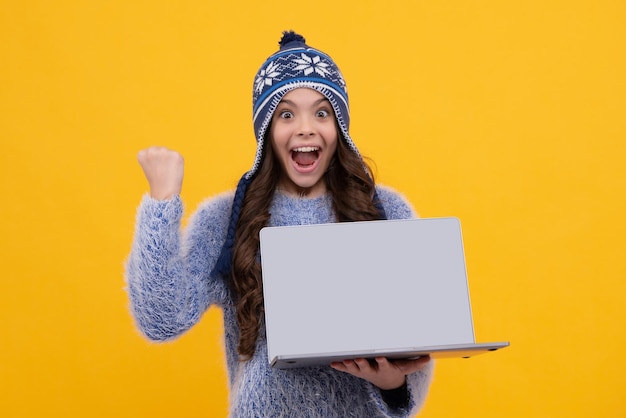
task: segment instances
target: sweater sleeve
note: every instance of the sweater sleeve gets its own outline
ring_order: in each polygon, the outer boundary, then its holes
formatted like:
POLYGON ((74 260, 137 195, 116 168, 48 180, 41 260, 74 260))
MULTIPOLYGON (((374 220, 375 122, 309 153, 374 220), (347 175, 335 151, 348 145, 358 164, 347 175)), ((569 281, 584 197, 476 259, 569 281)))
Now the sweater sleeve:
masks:
POLYGON ((374 403, 383 414, 384 416, 392 418, 405 418, 415 416, 421 409, 425 401, 430 385, 432 378, 434 366, 434 361, 432 360, 421 370, 406 376, 408 393, 408 397, 403 405, 398 404, 392 405, 387 404, 386 399, 381 390, 370 384, 370 396, 374 403))
POLYGON ((183 232, 180 225, 184 209, 179 195, 165 201, 156 200, 146 195, 140 204, 137 215, 134 239, 125 272, 131 312, 140 331, 148 338, 155 341, 171 340, 186 331, 199 321, 202 315, 211 304, 222 304, 227 294, 226 286, 222 279, 209 277, 211 269, 216 260, 224 240, 232 198, 224 195, 204 203, 190 219, 187 229, 183 232))
POLYGON ((377 192, 388 219, 392 220, 401 219, 409 219, 418 217, 412 206, 403 195, 391 188, 385 186, 377 185, 377 192))
MULTIPOLYGON (((395 398, 392 402, 386 403, 390 400, 388 393, 384 393, 379 389, 371 384, 370 393, 370 397, 386 417, 407 417, 414 416, 422 407, 429 389, 432 378, 435 361, 431 360, 424 369, 406 376, 407 382, 408 398, 403 402, 397 402, 395 398)), ((405 219, 416 218, 417 216, 411 205, 402 195, 390 188, 382 186, 377 186, 377 191, 386 213, 388 219, 405 219)))

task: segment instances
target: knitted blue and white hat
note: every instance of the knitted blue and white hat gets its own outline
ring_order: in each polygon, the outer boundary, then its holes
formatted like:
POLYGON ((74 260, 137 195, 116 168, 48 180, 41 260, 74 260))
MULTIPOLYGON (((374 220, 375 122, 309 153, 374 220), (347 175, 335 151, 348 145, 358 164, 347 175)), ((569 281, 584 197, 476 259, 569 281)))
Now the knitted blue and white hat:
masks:
MULTIPOLYGON (((244 174, 240 180, 236 189, 226 241, 212 274, 230 275, 231 263, 235 237, 235 231, 246 190, 261 165, 266 134, 274 113, 281 100, 289 91, 299 88, 311 88, 323 94, 329 101, 333 108, 343 139, 352 151, 361 157, 359 152, 349 135, 349 105, 346 84, 338 67, 328 55, 307 45, 304 37, 292 31, 285 31, 279 43, 280 49, 266 60, 256 74, 253 87, 253 119, 257 148, 254 162, 251 170, 244 174)), ((381 217, 386 218, 376 196, 375 203, 381 213, 381 217)))
POLYGON ((255 134, 257 142, 257 151, 252 169, 245 176, 252 177, 257 170, 261 162, 265 136, 275 110, 282 99, 289 91, 299 88, 311 88, 323 94, 329 101, 332 106, 344 140, 351 149, 359 156, 359 153, 349 134, 349 125, 350 119, 347 89, 345 81, 338 67, 328 55, 307 45, 305 40, 302 36, 291 31, 283 33, 283 37, 279 43, 280 49, 266 60, 257 73, 254 81, 253 92, 253 118, 255 134))

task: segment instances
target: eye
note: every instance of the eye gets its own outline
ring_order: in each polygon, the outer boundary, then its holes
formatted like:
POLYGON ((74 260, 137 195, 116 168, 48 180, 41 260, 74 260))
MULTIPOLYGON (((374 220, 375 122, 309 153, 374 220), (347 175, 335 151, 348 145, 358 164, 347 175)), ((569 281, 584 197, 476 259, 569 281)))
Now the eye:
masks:
POLYGON ((320 118, 325 118, 329 116, 330 114, 331 113, 327 110, 323 109, 317 111, 316 116, 320 118))
POLYGON ((285 119, 289 119, 293 117, 293 113, 290 111, 284 110, 279 113, 279 117, 285 119))

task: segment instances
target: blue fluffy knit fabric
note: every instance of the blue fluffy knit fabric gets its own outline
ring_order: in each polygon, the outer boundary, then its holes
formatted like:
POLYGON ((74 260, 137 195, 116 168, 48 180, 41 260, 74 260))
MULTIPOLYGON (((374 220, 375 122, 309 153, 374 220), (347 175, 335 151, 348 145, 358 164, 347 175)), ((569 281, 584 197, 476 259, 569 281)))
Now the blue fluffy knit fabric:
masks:
MULTIPOLYGON (((272 369, 268 363, 265 330, 261 329, 254 357, 248 361, 240 361, 237 354, 238 332, 233 301, 223 277, 209 277, 225 240, 234 193, 229 192, 205 201, 191 217, 187 228, 182 232, 183 203, 178 196, 166 201, 157 201, 145 195, 138 210, 134 240, 126 266, 126 278, 132 314, 140 331, 151 341, 165 341, 175 339, 198 322, 205 311, 213 304, 223 309, 225 336, 226 360, 230 386, 230 416, 239 418, 256 417, 408 417, 416 413, 424 402, 432 377, 433 361, 424 369, 407 377, 410 398, 407 409, 391 409, 384 401, 378 388, 366 381, 328 367, 281 370, 272 369)), ((270 224, 274 226, 311 224, 335 222, 330 196, 326 195, 313 199, 293 197, 277 191, 272 204, 270 224)), ((377 191, 389 220, 415 217, 414 212, 404 198, 391 189, 378 186, 377 191)))

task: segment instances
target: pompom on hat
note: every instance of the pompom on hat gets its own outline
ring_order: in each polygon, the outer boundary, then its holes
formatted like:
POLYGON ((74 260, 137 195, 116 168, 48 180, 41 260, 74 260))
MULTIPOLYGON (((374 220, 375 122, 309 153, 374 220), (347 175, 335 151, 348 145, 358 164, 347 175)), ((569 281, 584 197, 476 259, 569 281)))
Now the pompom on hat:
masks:
MULTIPOLYGON (((351 150, 361 157, 359 151, 349 135, 349 107, 346 83, 339 69, 330 56, 307 45, 304 37, 292 31, 285 31, 279 43, 279 50, 267 58, 256 74, 253 86, 253 121, 257 147, 253 167, 241 177, 236 190, 226 239, 219 258, 211 275, 219 274, 228 275, 230 272, 235 233, 246 190, 261 165, 267 131, 275 111, 282 98, 290 91, 299 88, 308 88, 316 90, 326 97, 333 108, 342 137, 351 150)), ((383 219, 385 218, 383 209, 375 195, 375 203, 383 219)))

